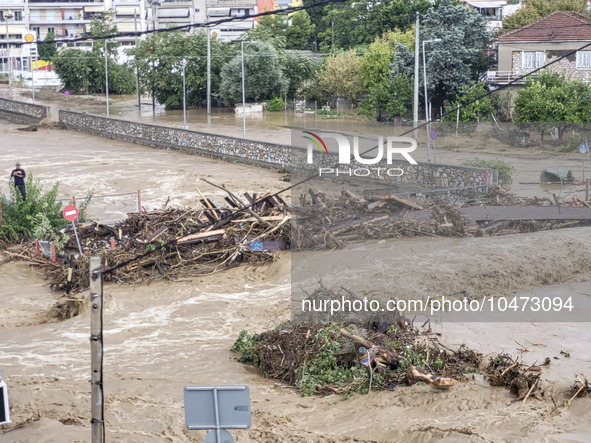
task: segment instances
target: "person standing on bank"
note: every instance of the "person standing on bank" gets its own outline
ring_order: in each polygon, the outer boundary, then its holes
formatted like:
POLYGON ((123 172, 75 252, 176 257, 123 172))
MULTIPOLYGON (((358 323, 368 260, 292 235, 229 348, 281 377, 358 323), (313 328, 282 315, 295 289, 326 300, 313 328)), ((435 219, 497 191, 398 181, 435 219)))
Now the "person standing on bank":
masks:
POLYGON ((21 169, 20 163, 17 162, 15 165, 15 169, 11 172, 11 177, 14 177, 14 183, 15 187, 19 190, 22 196, 23 200, 26 200, 26 195, 25 182, 24 180, 26 176, 25 170, 21 169))

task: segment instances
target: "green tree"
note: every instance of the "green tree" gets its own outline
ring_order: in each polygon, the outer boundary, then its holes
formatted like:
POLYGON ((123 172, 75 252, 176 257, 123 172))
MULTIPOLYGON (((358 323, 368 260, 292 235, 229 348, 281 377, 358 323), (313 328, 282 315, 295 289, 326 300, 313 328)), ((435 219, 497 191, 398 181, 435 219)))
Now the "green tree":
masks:
POLYGON ((320 26, 314 19, 319 18, 311 14, 312 22, 318 31, 316 37, 322 50, 348 49, 361 45, 369 44, 385 32, 397 29, 405 31, 411 28, 413 21, 409 19, 411 13, 418 11, 424 14, 430 6, 429 0, 359 0, 324 6, 324 12, 320 18, 321 22, 320 26))
POLYGON ((76 49, 64 49, 59 51, 54 60, 54 68, 64 85, 64 88, 74 92, 84 92, 87 94, 96 92, 92 86, 92 81, 94 69, 93 67, 96 62, 94 55, 90 52, 76 49))
POLYGON ((379 121, 390 121, 395 117, 402 115, 408 111, 413 99, 413 86, 407 76, 403 74, 397 74, 394 78, 383 81, 370 86, 367 96, 360 104, 360 113, 374 117, 379 121))
POLYGON ((503 31, 508 31, 513 30, 534 22, 556 11, 572 11, 587 15, 589 14, 587 0, 530 0, 524 2, 524 6, 514 13, 510 15, 503 20, 503 31))
MULTIPOLYGON (((495 108, 490 96, 486 96, 460 109, 459 121, 464 122, 478 122, 492 120, 491 115, 495 114, 495 108)), ((485 84, 481 82, 463 90, 452 103, 451 110, 463 105, 484 95, 488 92, 485 88, 485 84)), ((443 119, 445 121, 456 121, 456 113, 447 114, 443 119)))
POLYGON ((364 88, 369 90, 374 85, 390 79, 391 75, 391 66, 394 61, 394 57, 396 50, 396 44, 397 42, 408 47, 414 47, 414 27, 405 32, 395 31, 386 32, 381 36, 377 37, 369 46, 368 51, 362 56, 359 66, 359 75, 364 88))
MULTIPOLYGON (((465 89, 473 85, 488 66, 483 60, 482 52, 490 42, 490 34, 487 29, 485 20, 480 14, 450 0, 442 0, 436 10, 431 9, 425 14, 421 27, 421 41, 436 39, 442 39, 438 42, 432 42, 425 46, 427 63, 428 92, 430 101, 436 106, 440 106, 445 99, 452 100, 465 89)), ((410 77, 414 72, 414 55, 407 47, 399 46, 395 56, 395 71, 405 73, 410 77)))
POLYGON ((360 57, 353 51, 349 52, 330 56, 325 59, 322 72, 319 78, 319 84, 325 91, 333 96, 338 96, 345 97, 351 106, 355 106, 359 97, 363 91, 363 86, 359 74, 360 57))
POLYGON ((315 27, 311 22, 310 16, 305 10, 301 10, 292 15, 290 26, 285 30, 286 44, 287 49, 310 49, 311 40, 315 27))
MULTIPOLYGON (((74 49, 62 49, 54 56, 54 69, 64 84, 65 88, 73 92, 100 93, 105 93, 106 86, 105 69, 105 50, 107 54, 107 62, 109 78, 109 92, 116 94, 129 94, 135 92, 135 75, 128 65, 118 65, 117 60, 117 48, 120 44, 110 41, 96 40, 91 52, 74 49)), ((113 22, 113 12, 104 12, 101 19, 92 19, 90 27, 92 36, 104 36, 111 35, 117 32, 113 22)))
POLYGON ((577 81, 570 81, 561 75, 545 72, 535 77, 528 77, 525 87, 519 91, 515 99, 515 110, 517 114, 516 121, 535 127, 541 132, 542 139, 546 130, 555 126, 558 130, 558 137, 561 141, 566 129, 578 127, 580 123, 591 121, 591 87, 587 84, 577 81))
POLYGON ((287 15, 279 13, 281 14, 270 15, 261 17, 257 26, 254 28, 248 31, 246 40, 251 41, 265 41, 271 43, 278 51, 282 52, 287 47, 286 32, 288 26, 287 15))
MULTIPOLYGON (((187 106, 199 106, 206 102, 207 65, 206 33, 187 34, 181 31, 174 31, 153 34, 138 44, 130 53, 134 58, 133 65, 138 71, 141 87, 150 93, 154 100, 165 105, 170 109, 182 108, 183 100, 182 62, 184 58, 187 62, 185 70, 186 79, 185 86, 187 106)), ((219 75, 228 54, 228 45, 212 39, 211 44, 211 81, 212 93, 218 93, 220 84, 219 75)))
POLYGON ((57 52, 57 48, 54 42, 55 38, 54 32, 50 30, 47 34, 43 42, 38 43, 38 59, 46 61, 51 61, 57 52))
POLYGON ((320 69, 320 63, 313 59, 301 54, 288 52, 284 56, 280 57, 280 62, 285 76, 289 84, 287 91, 287 98, 298 98, 304 95, 303 89, 306 82, 313 80, 320 69))
MULTIPOLYGON (((284 96, 289 85, 281 66, 278 51, 268 42, 253 42, 244 45, 245 85, 246 101, 253 101, 264 100, 284 96)), ((242 102, 242 91, 241 84, 242 80, 241 55, 237 54, 222 69, 220 75, 220 94, 226 104, 231 105, 242 102)))

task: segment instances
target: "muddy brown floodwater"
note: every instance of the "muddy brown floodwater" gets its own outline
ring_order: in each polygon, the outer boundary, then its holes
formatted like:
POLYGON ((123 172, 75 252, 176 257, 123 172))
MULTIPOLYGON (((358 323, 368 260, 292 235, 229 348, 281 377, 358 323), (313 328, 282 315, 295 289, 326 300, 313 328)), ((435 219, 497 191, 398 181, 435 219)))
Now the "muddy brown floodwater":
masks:
MULTIPOLYGON (((239 364, 229 349, 242 329, 261 333, 290 317, 292 255, 285 254, 268 266, 235 268, 211 276, 135 285, 105 285, 104 340, 105 413, 107 441, 129 442, 203 442, 205 431, 187 431, 184 422, 183 388, 188 385, 248 384, 251 392, 253 428, 231 432, 237 442, 334 442, 467 442, 529 441, 586 442, 591 434, 591 398, 576 399, 570 407, 562 406, 576 374, 591 374, 591 332, 590 323, 433 323, 448 346, 465 344, 488 355, 505 351, 531 365, 549 356, 551 365, 543 370, 547 399, 512 404, 513 396, 504 388, 492 388, 479 374, 443 393, 423 384, 349 397, 302 398, 291 388, 262 377, 253 368, 239 364)), ((0 442, 90 442, 90 359, 88 311, 66 321, 48 323, 46 313, 61 294, 53 293, 37 272, 23 263, 10 262, 0 253, 0 368, 9 387, 12 424, 1 427, 0 442)), ((205 194, 223 197, 220 192, 197 179, 204 176, 239 192, 277 191, 285 185, 276 171, 139 146, 62 130, 18 131, 16 125, 0 122, 0 170, 7 178, 16 158, 46 186, 60 180, 60 197, 81 196, 92 190, 97 195, 141 191, 145 208, 160 208, 163 204, 192 206, 197 204, 196 185, 205 194)), ((573 228, 555 231, 487 238, 387 240, 378 247, 393 252, 386 259, 364 253, 363 248, 375 249, 375 244, 352 245, 347 249, 360 258, 358 272, 373 272, 377 279, 414 294, 471 288, 478 291, 533 293, 574 292, 590 297, 591 228, 573 228)), ((518 180, 526 182, 548 159, 516 157, 518 180)), ((327 277, 338 279, 340 270, 324 263, 327 277)), ((298 257, 302 263, 313 263, 321 257, 311 254, 298 257)), ((539 185, 521 189, 525 194, 540 191, 539 185)), ((120 208, 107 215, 115 216, 125 209, 120 208)), ((0 190, 8 192, 6 180, 0 190)))

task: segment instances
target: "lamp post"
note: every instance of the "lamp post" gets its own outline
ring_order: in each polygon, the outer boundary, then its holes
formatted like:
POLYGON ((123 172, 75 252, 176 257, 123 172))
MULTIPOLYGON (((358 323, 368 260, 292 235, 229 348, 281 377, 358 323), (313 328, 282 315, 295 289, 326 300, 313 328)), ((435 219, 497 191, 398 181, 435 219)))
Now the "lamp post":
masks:
POLYGON ((245 140, 246 136, 246 130, 245 107, 245 80, 244 57, 244 41, 242 41, 241 44, 241 67, 242 77, 241 81, 242 85, 242 93, 243 127, 243 137, 245 140))
POLYGON ((107 117, 111 116, 110 115, 109 108, 109 87, 108 66, 108 56, 107 39, 105 39, 105 67, 106 89, 106 109, 107 117))
POLYGON ((424 85, 425 107, 425 112, 427 137, 428 157, 428 162, 432 161, 431 160, 430 153, 430 120, 428 103, 427 88, 426 62, 425 51, 425 43, 429 43, 440 42, 442 39, 434 39, 430 40, 425 40, 422 42, 423 58, 423 67, 424 85))
POLYGON ((414 127, 413 136, 418 143, 418 121, 419 84, 420 71, 419 64, 419 12, 416 12, 415 33, 415 56, 414 79, 413 112, 413 129, 414 127))
POLYGON ((183 119, 184 123, 183 128, 187 130, 186 111, 186 81, 185 76, 186 78, 186 72, 187 60, 183 58, 182 63, 182 67, 183 89, 183 119))
MULTIPOLYGON (((208 27, 206 27, 207 37, 207 69, 206 90, 207 98, 206 102, 207 106, 207 115, 211 115, 211 40, 210 42, 211 36, 211 29, 208 27)), ((206 9, 206 24, 209 20, 208 17, 207 6, 206 9)))
POLYGON ((7 14, 4 18, 5 23, 6 27, 6 36, 7 50, 8 72, 9 87, 12 88, 12 69, 11 50, 11 46, 9 40, 9 36, 8 19, 12 19, 12 15, 7 14))

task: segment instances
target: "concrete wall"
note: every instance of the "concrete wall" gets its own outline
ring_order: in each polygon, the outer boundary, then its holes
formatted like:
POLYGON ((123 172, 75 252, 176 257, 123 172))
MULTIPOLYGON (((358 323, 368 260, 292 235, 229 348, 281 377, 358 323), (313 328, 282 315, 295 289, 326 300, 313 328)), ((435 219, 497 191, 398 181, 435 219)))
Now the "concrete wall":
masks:
POLYGON ((47 117, 48 113, 48 108, 44 106, 36 105, 12 100, 8 99, 0 98, 0 118, 16 123, 23 124, 30 124, 37 123, 47 117))
MULTIPOLYGON (((301 171, 318 171, 318 167, 329 168, 338 163, 338 153, 323 154, 313 153, 314 164, 307 164, 307 149, 291 146, 260 142, 181 129, 113 119, 82 113, 61 110, 59 114, 60 122, 72 129, 92 134, 155 147, 174 149, 196 154, 276 168, 284 168, 301 171)), ((369 174, 366 178, 385 183, 400 184, 416 184, 424 187, 437 188, 460 187, 493 184, 495 173, 481 168, 466 167, 426 163, 411 165, 402 159, 388 166, 385 161, 369 166, 352 161, 351 165, 342 165, 337 169, 355 177, 355 170, 363 169, 362 174, 369 168, 369 174), (400 167, 405 173, 401 176, 391 176, 385 171, 400 167)))
POLYGON ((234 161, 240 161, 270 167, 289 167, 291 161, 290 152, 292 148, 289 146, 242 139, 170 127, 133 122, 96 116, 88 114, 70 111, 59 110, 59 120, 68 128, 96 135, 140 144, 148 146, 172 149, 234 161))

